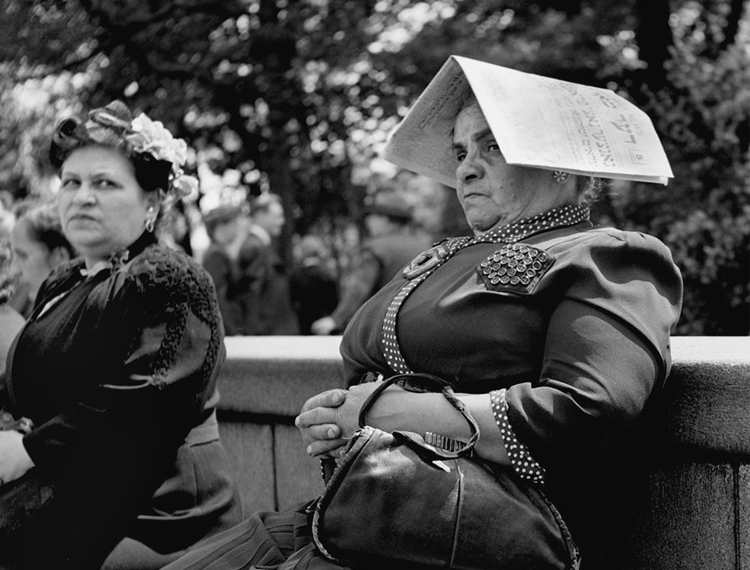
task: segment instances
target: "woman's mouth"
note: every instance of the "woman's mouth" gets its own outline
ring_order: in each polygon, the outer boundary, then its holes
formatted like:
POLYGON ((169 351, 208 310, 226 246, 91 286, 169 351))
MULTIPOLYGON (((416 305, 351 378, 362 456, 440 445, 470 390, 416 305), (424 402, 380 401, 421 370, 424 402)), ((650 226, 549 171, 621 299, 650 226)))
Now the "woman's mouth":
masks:
POLYGON ((69 221, 95 221, 95 218, 93 216, 83 213, 78 213, 74 214, 69 217, 69 221))

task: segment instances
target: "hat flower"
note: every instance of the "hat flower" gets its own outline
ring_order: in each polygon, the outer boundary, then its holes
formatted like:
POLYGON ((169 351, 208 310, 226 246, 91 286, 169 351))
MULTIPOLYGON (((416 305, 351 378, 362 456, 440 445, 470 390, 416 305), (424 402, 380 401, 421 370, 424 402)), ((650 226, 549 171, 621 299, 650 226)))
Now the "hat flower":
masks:
POLYGON ((184 140, 175 138, 160 121, 154 121, 142 112, 131 121, 130 132, 125 136, 133 152, 140 154, 149 154, 158 160, 169 161, 172 165, 172 180, 174 186, 182 196, 189 194, 197 187, 197 180, 193 177, 184 175, 182 168, 187 159, 188 146, 184 140))

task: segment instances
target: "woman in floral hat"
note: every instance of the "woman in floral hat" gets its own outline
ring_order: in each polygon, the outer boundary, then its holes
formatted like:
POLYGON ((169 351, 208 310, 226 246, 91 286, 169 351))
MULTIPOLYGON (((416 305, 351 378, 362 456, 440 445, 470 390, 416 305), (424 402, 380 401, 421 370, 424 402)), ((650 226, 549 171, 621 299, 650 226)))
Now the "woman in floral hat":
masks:
POLYGON ((217 373, 224 357, 221 320, 210 276, 188 256, 159 245, 155 233, 167 209, 195 187, 196 181, 182 172, 188 148, 161 125, 142 114, 134 118, 126 105, 118 101, 89 113, 86 120, 66 119, 57 124, 49 155, 60 176, 59 209, 65 235, 82 257, 54 271, 40 288, 33 311, 9 352, 6 393, 0 393, 0 403, 15 419, 19 429, 0 431, 0 568, 69 568, 79 570, 106 568, 158 568, 200 538, 238 521, 240 507, 219 438, 215 414, 217 373))

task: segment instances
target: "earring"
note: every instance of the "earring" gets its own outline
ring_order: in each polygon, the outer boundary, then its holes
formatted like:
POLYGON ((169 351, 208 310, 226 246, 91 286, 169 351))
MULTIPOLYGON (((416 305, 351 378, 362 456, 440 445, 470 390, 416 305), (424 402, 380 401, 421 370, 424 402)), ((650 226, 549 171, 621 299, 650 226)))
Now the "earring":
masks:
POLYGON ((563 184, 567 179, 569 175, 569 173, 564 171, 558 170, 554 170, 552 176, 554 181, 559 184, 563 184))
POLYGON ((147 209, 148 215, 145 221, 145 229, 150 233, 152 233, 154 229, 156 219, 156 215, 153 214, 154 210, 153 205, 147 209))

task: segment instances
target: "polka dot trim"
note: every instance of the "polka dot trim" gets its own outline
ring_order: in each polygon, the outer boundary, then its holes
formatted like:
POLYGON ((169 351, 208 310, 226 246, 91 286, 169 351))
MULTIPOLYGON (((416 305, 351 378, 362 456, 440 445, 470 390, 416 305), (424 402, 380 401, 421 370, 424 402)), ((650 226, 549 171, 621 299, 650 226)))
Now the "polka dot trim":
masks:
POLYGON ((402 354, 398 340, 396 325, 398 312, 406 299, 415 288, 458 251, 466 247, 481 243, 505 243, 512 244, 543 231, 577 224, 590 219, 590 211, 588 207, 566 205, 505 226, 501 226, 483 234, 472 237, 454 238, 447 241, 445 254, 440 257, 437 264, 429 271, 419 274, 405 284, 398 292, 387 309, 382 328, 382 339, 383 355, 390 368, 397 373, 412 373, 402 354))
POLYGON ((537 461, 533 459, 526 446, 519 442, 508 420, 507 412, 508 406, 506 399, 506 390, 502 389, 490 392, 491 403, 494 419, 500 430, 502 438, 512 466, 519 477, 536 484, 544 485, 545 470, 537 461))

